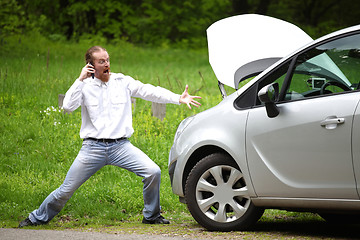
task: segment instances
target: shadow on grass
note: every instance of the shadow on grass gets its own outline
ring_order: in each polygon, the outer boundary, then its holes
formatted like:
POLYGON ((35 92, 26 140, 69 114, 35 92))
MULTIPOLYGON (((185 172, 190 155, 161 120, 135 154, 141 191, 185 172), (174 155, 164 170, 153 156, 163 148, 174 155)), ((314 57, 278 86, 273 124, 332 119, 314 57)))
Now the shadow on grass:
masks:
POLYGON ((342 239, 360 239, 360 224, 331 224, 324 221, 310 220, 312 221, 288 221, 258 222, 251 231, 254 233, 266 233, 271 235, 275 235, 283 237, 294 237, 319 238, 342 239))
POLYGON ((360 239, 360 224, 331 224, 319 219, 301 219, 294 218, 278 219, 275 218, 264 221, 259 221, 251 230, 245 231, 219 232, 208 231, 192 219, 175 220, 169 225, 149 225, 141 224, 141 221, 137 219, 132 219, 132 221, 114 222, 108 225, 103 223, 85 223, 80 220, 79 222, 70 221, 66 223, 59 221, 55 221, 45 225, 34 227, 29 227, 29 229, 44 230, 71 230, 91 232, 99 232, 111 234, 141 234, 154 236, 158 235, 167 236, 181 236, 190 239, 211 239, 215 240, 222 239, 360 239))
MULTIPOLYGON (((181 223, 179 222, 175 222, 167 226, 156 226, 155 228, 151 227, 153 234, 162 234, 166 233, 169 236, 180 236, 187 237, 190 239, 240 239, 360 239, 360 224, 331 224, 322 220, 306 219, 298 220, 300 219, 292 219, 282 220, 275 219, 268 221, 259 221, 251 230, 247 231, 217 232, 208 231, 193 220, 186 221, 181 223)), ((141 233, 146 234, 150 228, 149 226, 142 226, 146 230, 141 233)))

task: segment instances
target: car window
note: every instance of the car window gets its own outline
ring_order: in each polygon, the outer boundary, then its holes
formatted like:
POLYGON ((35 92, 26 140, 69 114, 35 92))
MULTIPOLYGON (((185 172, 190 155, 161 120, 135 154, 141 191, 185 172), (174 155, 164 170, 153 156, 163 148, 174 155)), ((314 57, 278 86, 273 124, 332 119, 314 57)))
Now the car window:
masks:
POLYGON ((360 86, 360 33, 336 39, 322 44, 307 50, 299 55, 285 62, 266 75, 257 83, 252 86, 235 100, 234 105, 237 109, 249 108, 261 104, 257 97, 257 93, 260 89, 268 84, 277 82, 281 90, 280 101, 289 101, 329 95, 359 90, 360 86), (293 60, 296 64, 291 64, 293 60), (291 70, 289 66, 293 66, 291 70))
MULTIPOLYGON (((258 89, 258 91, 265 86, 271 83, 278 83, 279 85, 279 89, 281 89, 282 88, 286 77, 289 71, 289 67, 291 66, 291 62, 292 60, 291 59, 284 63, 276 69, 269 75, 264 78, 259 84, 258 89)), ((256 99, 257 99, 256 105, 262 105, 262 104, 257 97, 256 99)))
POLYGON ((358 90, 360 78, 360 34, 350 36, 341 38, 318 46, 298 56, 290 83, 287 88, 284 100, 295 100, 310 97, 358 90))
POLYGON ((277 82, 279 83, 279 87, 280 89, 284 81, 285 77, 290 65, 290 61, 288 61, 283 64, 277 68, 270 74, 264 78, 264 80, 259 82, 258 84, 255 84, 248 89, 235 100, 234 105, 236 109, 240 109, 249 108, 261 104, 257 96, 257 91, 266 85, 269 84, 273 82, 277 82))

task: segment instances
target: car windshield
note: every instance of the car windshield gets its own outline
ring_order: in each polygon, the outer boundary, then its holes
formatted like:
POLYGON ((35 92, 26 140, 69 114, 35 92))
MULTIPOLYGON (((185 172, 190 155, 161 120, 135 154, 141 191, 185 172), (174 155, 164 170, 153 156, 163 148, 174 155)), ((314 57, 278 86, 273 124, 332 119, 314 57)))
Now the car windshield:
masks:
MULTIPOLYGON (((294 100, 307 97, 318 96, 333 93, 348 92, 346 91, 358 90, 360 78, 359 79, 360 61, 360 34, 344 37, 318 46, 306 51, 297 57, 294 70, 292 74, 290 83, 286 87, 286 92, 283 88, 281 99, 288 100, 294 100)), ((287 73, 284 71, 282 76, 276 80, 282 87, 287 73)))
POLYGON ((349 86, 352 85, 347 78, 340 69, 338 65, 339 63, 338 59, 344 59, 344 56, 347 56, 348 49, 346 53, 338 51, 337 49, 333 49, 321 50, 316 48, 304 54, 299 56, 297 60, 297 66, 295 70, 295 74, 305 74, 316 77, 321 77, 326 79, 335 81, 339 81, 349 86), (335 63, 338 62, 338 64, 335 63))

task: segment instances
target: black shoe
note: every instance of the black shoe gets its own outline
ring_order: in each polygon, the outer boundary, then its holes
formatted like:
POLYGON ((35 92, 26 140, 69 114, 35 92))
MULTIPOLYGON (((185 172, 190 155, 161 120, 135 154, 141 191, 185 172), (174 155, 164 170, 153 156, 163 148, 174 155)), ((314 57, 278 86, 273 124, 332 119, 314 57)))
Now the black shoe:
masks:
POLYGON ((36 226, 37 224, 32 223, 29 218, 24 219, 26 220, 21 221, 18 227, 19 228, 21 228, 27 226, 36 226))
POLYGON ((166 219, 162 216, 160 214, 160 216, 156 218, 153 220, 148 220, 144 218, 143 217, 142 223, 147 224, 170 224, 170 221, 166 219))

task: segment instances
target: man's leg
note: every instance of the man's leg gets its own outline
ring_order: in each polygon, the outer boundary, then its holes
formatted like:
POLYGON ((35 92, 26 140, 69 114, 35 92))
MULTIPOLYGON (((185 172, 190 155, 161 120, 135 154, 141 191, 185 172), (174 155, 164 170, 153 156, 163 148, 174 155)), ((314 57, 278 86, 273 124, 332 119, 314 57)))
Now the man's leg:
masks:
POLYGON ((144 219, 149 221, 149 223, 155 223, 154 221, 161 221, 156 223, 170 223, 165 219, 160 216, 160 191, 161 171, 157 164, 152 161, 148 156, 139 149, 134 146, 127 140, 122 140, 112 145, 111 155, 109 155, 110 160, 110 164, 121 167, 135 173, 137 175, 143 177, 143 182, 144 184, 143 189, 144 207, 143 211, 144 219))
POLYGON ((43 224, 48 222, 60 212, 66 203, 77 189, 88 179, 97 171, 105 165, 105 159, 104 155, 105 151, 100 147, 95 144, 97 142, 85 141, 78 155, 71 166, 63 183, 60 187, 51 193, 43 202, 38 209, 34 210, 29 216, 29 220, 31 221, 32 225, 43 224))

